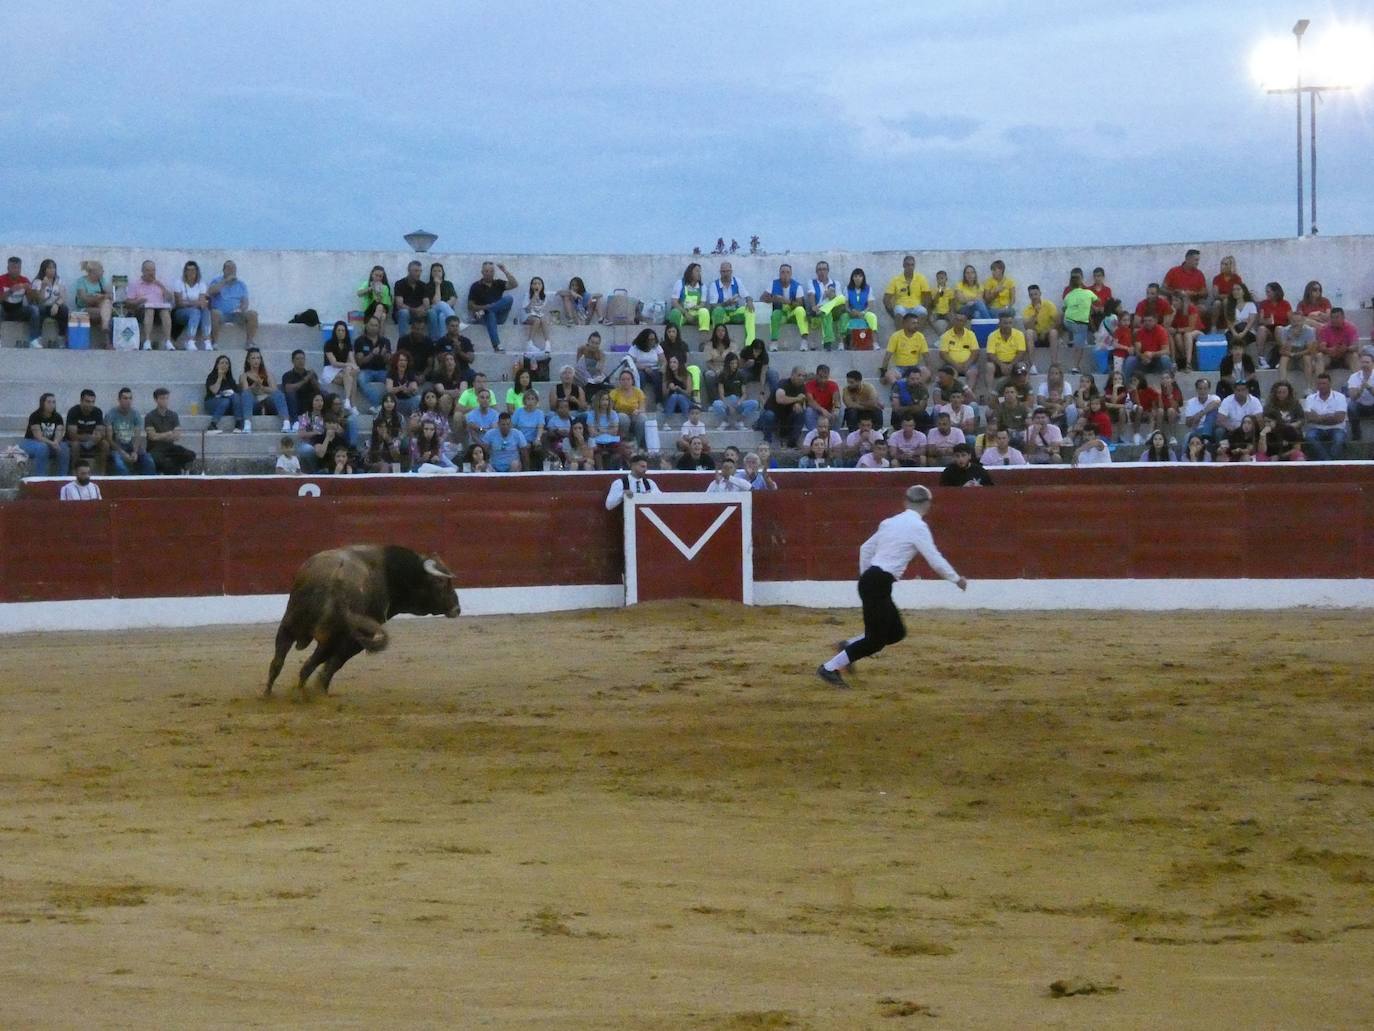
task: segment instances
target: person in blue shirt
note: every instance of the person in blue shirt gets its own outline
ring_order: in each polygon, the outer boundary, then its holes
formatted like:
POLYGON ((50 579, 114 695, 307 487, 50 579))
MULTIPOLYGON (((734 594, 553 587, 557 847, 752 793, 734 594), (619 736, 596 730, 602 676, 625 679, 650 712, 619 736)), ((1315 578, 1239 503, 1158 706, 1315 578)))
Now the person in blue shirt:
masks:
POLYGON ((519 471, 530 468, 530 459, 528 443, 524 435, 513 427, 511 413, 501 412, 495 428, 488 431, 482 440, 489 453, 489 459, 492 469, 498 472, 519 471))
POLYGON ((220 331, 225 321, 244 325, 246 336, 246 347, 254 347, 258 325, 258 313, 249 307, 249 291, 247 285, 237 277, 236 265, 232 260, 224 262, 221 275, 210 282, 206 292, 210 299, 212 347, 218 345, 220 331))
POLYGON ((865 325, 876 334, 878 323, 877 316, 871 309, 871 298, 872 292, 862 268, 855 268, 851 273, 845 294, 847 319, 846 325, 839 328, 841 334, 860 325, 865 325))
POLYGON ((525 437, 529 448, 533 469, 537 471, 544 463, 544 438, 546 425, 551 417, 539 409, 539 394, 533 390, 527 390, 523 395, 522 406, 513 413, 511 419, 514 429, 525 437))
MULTIPOLYGON (((498 421, 498 410, 491 405, 491 391, 483 385, 476 390, 477 406, 466 413, 462 423, 471 443, 478 443, 484 441, 487 433, 494 430, 498 421)), ((455 415, 455 426, 458 421, 455 415)))

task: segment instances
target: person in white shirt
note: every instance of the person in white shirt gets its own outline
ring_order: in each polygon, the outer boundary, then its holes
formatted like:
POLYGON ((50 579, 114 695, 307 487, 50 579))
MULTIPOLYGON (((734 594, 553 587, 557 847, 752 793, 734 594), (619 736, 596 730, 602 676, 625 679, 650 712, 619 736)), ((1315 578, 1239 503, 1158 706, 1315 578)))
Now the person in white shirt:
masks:
POLYGON ((97 501, 103 499, 98 485, 91 480, 91 465, 89 461, 82 459, 77 461, 74 470, 76 479, 63 485, 59 494, 59 501, 97 501))
POLYGON ((996 434, 994 447, 985 448, 980 460, 985 467, 994 466, 1021 466, 1027 464, 1024 456, 1021 451, 1010 446, 1010 435, 1007 429, 999 429, 996 434))
POLYGON ((1316 377, 1316 390, 1305 399, 1303 406, 1306 416, 1306 428, 1305 437, 1319 461, 1336 461, 1341 459, 1346 444, 1349 400, 1345 395, 1334 392, 1331 388, 1331 376, 1324 372, 1316 377))
POLYGON ((1247 381, 1239 378, 1234 385, 1233 392, 1222 401, 1217 411, 1217 424, 1228 433, 1238 428, 1246 415, 1254 415, 1257 419, 1263 414, 1263 407, 1260 401, 1251 395, 1247 381))
POLYGON ((722 459, 721 463, 716 475, 706 489, 706 493, 731 492, 748 492, 753 490, 753 485, 747 480, 736 474, 737 465, 732 458, 727 457, 722 459))
POLYGON ((605 508, 609 511, 622 505, 625 493, 637 494, 648 494, 661 492, 657 484, 647 478, 648 457, 639 452, 630 459, 630 474, 616 478, 612 483, 605 500, 605 508))
POLYGON ((1076 467, 1085 465, 1112 464, 1111 453, 1107 443, 1100 438, 1096 426, 1092 423, 1088 423, 1084 429, 1084 440, 1075 451, 1072 464, 1076 467))
POLYGON ((703 450, 709 454, 710 449, 707 426, 701 421, 702 409, 701 404, 691 403, 687 419, 683 424, 677 444, 677 450, 681 453, 687 453, 692 439, 700 437, 703 442, 703 450))
POLYGON ((727 261, 720 265, 720 277, 710 283, 707 288, 707 303, 711 310, 711 323, 713 328, 717 325, 742 323, 745 328, 745 344, 752 343, 756 335, 753 297, 733 274, 732 264, 727 261))
POLYGON ((830 268, 827 261, 819 261, 815 268, 815 275, 808 285, 808 295, 812 312, 820 317, 821 323, 823 345, 828 351, 835 344, 837 312, 842 316, 846 305, 846 293, 830 275, 830 268))
POLYGON ((1210 382, 1204 377, 1195 381, 1196 394, 1185 402, 1183 410, 1184 421, 1191 435, 1198 435, 1209 441, 1215 434, 1217 417, 1221 402, 1220 397, 1212 392, 1210 382))
POLYGON ((1364 418, 1374 418, 1374 354, 1367 350, 1360 355, 1358 369, 1350 375, 1346 385, 1346 393, 1348 401, 1350 439, 1358 441, 1361 437, 1360 420, 1364 418))
POLYGON ((863 610, 864 634, 841 643, 839 653, 817 668, 819 678, 834 687, 848 687, 840 671, 902 640, 907 634, 900 612, 892 600, 892 586, 905 572, 912 558, 919 553, 934 572, 963 591, 967 589, 967 580, 959 575, 938 550, 925 520, 933 500, 930 490, 918 484, 905 490, 905 510, 882 521, 877 530, 860 548, 858 591, 863 610))

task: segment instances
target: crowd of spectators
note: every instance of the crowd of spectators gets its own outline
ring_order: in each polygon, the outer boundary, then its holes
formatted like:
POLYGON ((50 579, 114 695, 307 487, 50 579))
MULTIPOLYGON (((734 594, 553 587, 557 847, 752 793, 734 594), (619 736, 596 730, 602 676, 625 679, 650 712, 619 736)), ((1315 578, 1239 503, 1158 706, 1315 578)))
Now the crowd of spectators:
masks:
MULTIPOLYGON (((625 468, 632 453, 649 449, 668 467, 718 468, 705 418, 724 429, 753 428, 810 467, 955 466, 966 458, 972 466, 1107 462, 1121 443, 1142 447, 1141 461, 1274 461, 1339 458, 1374 409, 1374 350, 1313 280, 1294 307, 1277 281, 1253 293, 1230 256, 1209 283, 1194 249, 1130 306, 1114 295, 1103 268, 1070 270, 1057 305, 1037 283, 1021 291, 1003 261, 925 278, 910 255, 880 291, 855 267, 840 286, 823 260, 802 280, 787 262, 757 298, 724 259, 713 278, 690 262, 666 302, 662 330, 646 325, 621 348, 606 348, 597 329, 578 348, 573 363, 553 371, 550 326, 609 322, 608 295, 590 291, 579 276, 551 295, 538 275, 524 287, 504 264, 486 261, 464 295, 448 278, 443 264, 412 261, 396 283, 377 265, 357 288, 361 330, 340 319, 329 330, 318 374, 300 349, 277 376, 255 344, 258 318, 233 260, 206 284, 194 260, 168 285, 148 260, 137 279, 118 291, 97 262, 86 262, 69 290, 49 258, 30 281, 15 257, 0 280, 0 315, 26 324, 36 347, 50 322, 61 345, 74 313, 90 321, 93 346, 106 346, 115 309, 139 319, 139 346, 214 350, 225 322, 242 323, 249 345, 241 366, 219 353, 206 376, 203 409, 215 434, 232 417, 234 432, 251 432, 255 415, 281 420, 281 471, 324 472, 625 468), (894 322, 873 382, 856 369, 833 375, 829 364, 780 372, 770 362, 791 326, 802 350, 872 346, 880 309, 894 322), (494 352, 504 350, 499 332, 513 314, 525 335, 502 397, 477 370, 467 324, 483 323, 494 352), (1198 343, 1209 333, 1224 337, 1228 351, 1215 375, 1181 376, 1198 366, 1198 343), (1278 381, 1262 392, 1256 371, 1277 369, 1278 381), (758 335, 758 304, 767 305, 767 341, 758 335), (1048 357, 1046 376, 1033 384, 1036 355, 1048 357), (689 348, 684 328, 699 332, 699 349, 689 348)), ((126 387, 107 416, 87 390, 63 420, 50 393, 30 417, 22 447, 39 475, 85 458, 97 474, 183 470, 193 461, 163 390, 140 424, 126 387)))

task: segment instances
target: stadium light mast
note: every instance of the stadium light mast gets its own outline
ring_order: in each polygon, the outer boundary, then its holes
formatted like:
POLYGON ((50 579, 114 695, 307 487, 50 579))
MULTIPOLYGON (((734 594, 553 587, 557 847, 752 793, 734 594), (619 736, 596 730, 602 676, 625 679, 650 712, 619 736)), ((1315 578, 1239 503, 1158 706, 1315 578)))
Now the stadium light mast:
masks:
POLYGON ((1317 130, 1316 107, 1325 92, 1358 89, 1371 76, 1368 52, 1371 38, 1367 32, 1351 27, 1343 27, 1307 51, 1313 67, 1319 69, 1327 81, 1323 83, 1304 83, 1303 38, 1311 24, 1309 19, 1300 19, 1293 25, 1294 49, 1289 53, 1281 40, 1265 41, 1255 52, 1253 66, 1263 88, 1270 94, 1294 94, 1295 100, 1297 223, 1297 237, 1304 236, 1302 101, 1304 93, 1309 97, 1310 111, 1310 235, 1317 235, 1317 130))

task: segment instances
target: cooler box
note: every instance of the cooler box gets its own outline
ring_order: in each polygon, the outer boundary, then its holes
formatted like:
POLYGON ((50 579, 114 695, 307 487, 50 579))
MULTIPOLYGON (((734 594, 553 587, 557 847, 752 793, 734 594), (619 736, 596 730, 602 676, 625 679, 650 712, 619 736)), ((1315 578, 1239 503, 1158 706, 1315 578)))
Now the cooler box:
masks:
POLYGON ((874 332, 864 322, 860 328, 851 329, 849 335, 851 350, 873 351, 874 347, 874 332))
POLYGON ((971 319, 970 327, 976 338, 980 348, 986 349, 988 339, 997 328, 999 324, 999 319, 971 319))
POLYGON ((1112 371, 1112 362, 1113 352, 1109 350, 1094 350, 1094 357, 1096 373, 1100 375, 1106 375, 1112 371))
POLYGON ((1196 342, 1197 370, 1213 372, 1219 370, 1220 365, 1228 350, 1225 334, 1207 334, 1199 337, 1196 342))
POLYGON ((90 323, 89 316, 84 313, 72 313, 69 318, 68 331, 68 348, 73 349, 90 349, 90 323))

